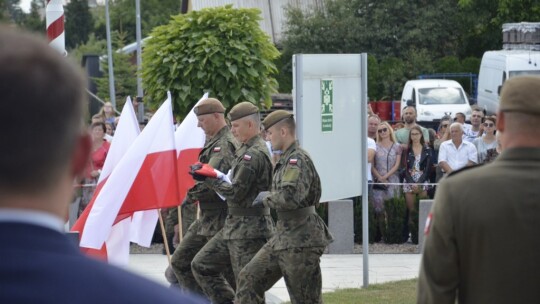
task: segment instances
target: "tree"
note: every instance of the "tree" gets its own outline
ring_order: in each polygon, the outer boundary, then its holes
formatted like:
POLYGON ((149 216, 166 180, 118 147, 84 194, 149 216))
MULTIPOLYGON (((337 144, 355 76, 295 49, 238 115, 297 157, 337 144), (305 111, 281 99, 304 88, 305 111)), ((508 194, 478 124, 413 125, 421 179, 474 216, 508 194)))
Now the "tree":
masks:
MULTIPOLYGON (((450 55, 456 55, 459 51, 459 29, 456 25, 460 11, 455 0, 381 0, 377 1, 367 0, 326 0, 324 8, 306 12, 299 9, 288 7, 287 12, 287 21, 282 46, 285 59, 296 53, 355 53, 366 52, 375 57, 376 61, 370 60, 368 67, 377 63, 379 70, 376 74, 369 70, 368 88, 370 97, 377 98, 384 96, 395 97, 399 94, 406 79, 414 78, 421 73, 433 71, 431 60, 450 55)), ((279 78, 286 81, 285 77, 279 78)))
POLYGON ((8 19, 8 3, 4 1, 0 1, 0 21, 3 21, 8 19))
POLYGON ((488 50, 496 50, 502 48, 502 27, 503 23, 534 22, 540 20, 540 2, 536 0, 458 0, 461 13, 461 19, 459 23, 462 29, 461 42, 462 47, 460 53, 461 57, 473 56, 477 57, 481 57, 484 52, 488 50))
POLYGON ((82 59, 83 55, 88 54, 95 54, 99 55, 106 54, 107 51, 106 40, 102 39, 97 39, 94 34, 90 34, 87 42, 83 44, 79 45, 75 48, 69 53, 68 52, 69 57, 73 59, 77 64, 80 64, 82 59))
MULTIPOLYGON (((94 22, 93 26, 93 30, 92 32, 97 40, 106 40, 106 25, 105 10, 105 6, 96 6, 90 10, 91 15, 94 22)), ((114 30, 118 31, 118 28, 114 30)), ((132 17, 135 18, 135 16, 132 17)))
MULTIPOLYGON (((175 0, 146 0, 140 1, 141 23, 141 30, 143 38, 151 32, 151 30, 157 26, 166 24, 170 20, 171 16, 180 13, 181 1, 175 0)), ((126 33, 127 41, 135 41, 136 37, 135 0, 117 0, 111 3, 110 8, 111 30, 126 33)))
POLYGON ((32 0, 30 12, 23 17, 21 26, 26 29, 31 31, 45 33, 46 29, 46 24, 45 19, 41 17, 40 10, 45 9, 46 3, 44 0, 32 0))
MULTIPOLYGON (((113 65, 115 85, 115 93, 117 109, 121 109, 127 96, 135 96, 137 91, 136 74, 136 66, 130 61, 131 57, 129 54, 125 54, 121 52, 113 52, 113 65)), ((95 79, 97 87, 97 93, 100 98, 107 100, 109 100, 109 91, 108 62, 105 60, 101 62, 101 69, 103 72, 103 77, 95 79)), ((114 48, 118 49, 123 47, 125 43, 126 35, 125 33, 117 33, 113 33, 114 39, 114 48)))
POLYGON ((235 9, 230 6, 205 9, 173 17, 169 24, 158 27, 151 33, 152 38, 147 41, 143 53, 143 69, 142 73, 147 99, 154 106, 163 101, 167 90, 172 91, 175 113, 183 118, 205 91, 221 100, 227 109, 240 101, 249 101, 259 106, 262 100, 268 106, 272 105, 270 95, 277 90, 277 83, 272 76, 277 70, 273 62, 279 55, 269 38, 259 27, 260 13, 259 9, 235 9))
POLYGON ((458 9, 456 0, 440 0, 436 1, 422 0, 382 0, 378 1, 366 0, 326 0, 324 10, 316 10, 309 12, 303 12, 299 9, 288 7, 287 12, 288 16, 283 46, 286 53, 291 51, 300 52, 307 50, 316 53, 348 53, 353 52, 357 53, 361 51, 372 53, 379 59, 386 56, 394 56, 400 58, 411 48, 422 49, 427 49, 436 57, 454 54, 457 48, 456 22, 458 9))
POLYGON ((0 20, 4 20, 13 23, 18 24, 18 25, 22 23, 22 19, 24 18, 24 13, 20 7, 19 4, 20 0, 4 0, 0 1, 0 20))
POLYGON ((66 48, 71 49, 80 44, 84 44, 88 39, 89 35, 93 28, 93 21, 92 16, 90 13, 87 0, 71 0, 65 7, 65 26, 66 48))

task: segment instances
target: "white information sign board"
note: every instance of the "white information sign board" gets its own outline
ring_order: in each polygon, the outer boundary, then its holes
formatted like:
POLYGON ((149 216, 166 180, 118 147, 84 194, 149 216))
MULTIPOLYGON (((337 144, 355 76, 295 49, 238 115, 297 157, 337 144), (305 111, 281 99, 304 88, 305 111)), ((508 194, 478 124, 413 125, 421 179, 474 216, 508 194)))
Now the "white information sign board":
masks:
POLYGON ((366 69, 362 69, 362 57, 367 54, 301 54, 293 56, 294 109, 297 125, 297 135, 301 146, 311 155, 321 179, 322 187, 322 193, 321 202, 325 202, 358 196, 362 195, 362 172, 366 167, 362 160, 362 155, 365 151, 362 137, 365 131, 366 120, 362 112, 362 103, 366 104, 367 92, 363 92, 367 86, 367 75, 362 75, 366 69))

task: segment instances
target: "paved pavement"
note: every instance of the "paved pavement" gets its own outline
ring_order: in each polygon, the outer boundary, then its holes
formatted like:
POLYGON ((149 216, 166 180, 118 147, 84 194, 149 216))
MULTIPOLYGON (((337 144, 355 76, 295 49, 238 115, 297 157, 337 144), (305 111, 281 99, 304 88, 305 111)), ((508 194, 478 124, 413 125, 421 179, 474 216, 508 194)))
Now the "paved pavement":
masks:
MULTIPOLYGON (((329 292, 345 288, 360 288, 363 284, 363 259, 361 254, 342 255, 330 254, 324 254, 321 259, 321 267, 323 275, 323 292, 329 292)), ((414 278, 418 276, 421 254, 371 254, 369 257, 369 283, 372 284, 414 278)), ((163 284, 168 285, 163 273, 168 263, 166 256, 159 254, 131 254, 130 259, 130 264, 128 269, 148 278, 163 284)), ((281 279, 267 292, 266 296, 268 304, 275 304, 284 302, 290 300, 283 279, 281 279)))

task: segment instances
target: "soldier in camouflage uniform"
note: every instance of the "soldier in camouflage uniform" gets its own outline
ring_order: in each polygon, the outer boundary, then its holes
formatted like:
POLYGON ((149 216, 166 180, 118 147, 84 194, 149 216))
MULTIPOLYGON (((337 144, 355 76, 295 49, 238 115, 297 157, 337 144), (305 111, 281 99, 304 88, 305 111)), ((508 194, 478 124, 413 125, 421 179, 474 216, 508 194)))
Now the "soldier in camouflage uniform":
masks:
POLYGON ((259 192, 269 190, 271 184, 272 170, 272 164, 268 149, 264 141, 260 136, 260 121, 258 108, 250 102, 243 102, 236 105, 229 113, 229 118, 232 123, 232 132, 236 139, 243 144, 236 152, 236 159, 233 164, 231 184, 220 179, 206 178, 206 184, 217 192, 225 197, 228 205, 228 214, 223 229, 217 234, 201 249, 192 262, 193 273, 208 298, 214 303, 232 303, 236 294, 222 274, 231 264, 236 278, 240 271, 269 239, 273 233, 274 227, 269 208, 261 206, 252 207, 252 203, 259 192))
MULTIPOLYGON (((185 235, 189 227, 196 219, 197 208, 197 204, 190 204, 186 203, 181 205, 182 219, 182 237, 185 235)), ((170 233, 175 234, 175 226, 179 224, 178 213, 178 207, 173 207, 168 210, 168 214, 165 222, 165 226, 168 237, 170 233)))
MULTIPOLYGON (((223 226, 227 212, 227 204, 211 189, 204 182, 197 182, 188 192, 184 203, 192 204, 198 201, 201 211, 201 217, 190 226, 183 239, 176 249, 172 257, 171 265, 181 287, 196 293, 202 294, 203 292, 193 276, 191 266, 192 259, 199 251, 223 226)), ((219 170, 227 172, 230 168, 235 156, 236 143, 225 122, 224 113, 225 109, 218 99, 208 98, 193 109, 198 118, 198 126, 203 129, 207 137, 206 143, 199 155, 199 162, 208 163, 219 170)), ((234 285, 232 273, 229 278, 234 285)))
POLYGON ((240 272, 237 282, 238 286, 235 303, 242 304, 264 303, 264 293, 269 289, 283 276, 292 302, 293 303, 321 303, 322 280, 320 266, 320 258, 326 246, 333 240, 324 221, 315 213, 315 206, 319 201, 321 194, 321 186, 319 176, 309 155, 297 145, 295 134, 295 124, 292 113, 282 110, 276 110, 265 118, 263 124, 268 133, 273 149, 284 151, 274 169, 271 192, 261 192, 252 203, 256 206, 261 205, 276 209, 278 217, 275 234, 240 272))
MULTIPOLYGON (((180 208, 182 208, 182 231, 181 229, 182 236, 178 235, 178 240, 174 236, 176 235, 175 228, 179 223, 178 214, 178 207, 170 208, 165 223, 168 240, 171 240, 168 246, 173 246, 173 242, 181 240, 182 237, 184 237, 190 226, 196 219, 197 209, 197 204, 183 203, 180 208), (169 234, 170 233, 174 234, 171 238, 169 234)), ((176 276, 170 265, 165 269, 165 276, 168 282, 171 283, 171 286, 179 287, 178 281, 176 276)), ((174 246, 173 250, 169 252, 172 254, 174 253, 174 246)))

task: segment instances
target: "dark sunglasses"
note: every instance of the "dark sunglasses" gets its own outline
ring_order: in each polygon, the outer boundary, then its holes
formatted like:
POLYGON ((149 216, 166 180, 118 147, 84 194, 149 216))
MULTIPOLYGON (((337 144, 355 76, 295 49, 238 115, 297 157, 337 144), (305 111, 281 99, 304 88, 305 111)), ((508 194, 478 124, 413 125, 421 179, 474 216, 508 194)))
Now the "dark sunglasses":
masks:
POLYGON ((378 132, 379 133, 387 132, 389 130, 386 128, 382 128, 384 129, 379 129, 378 132))

